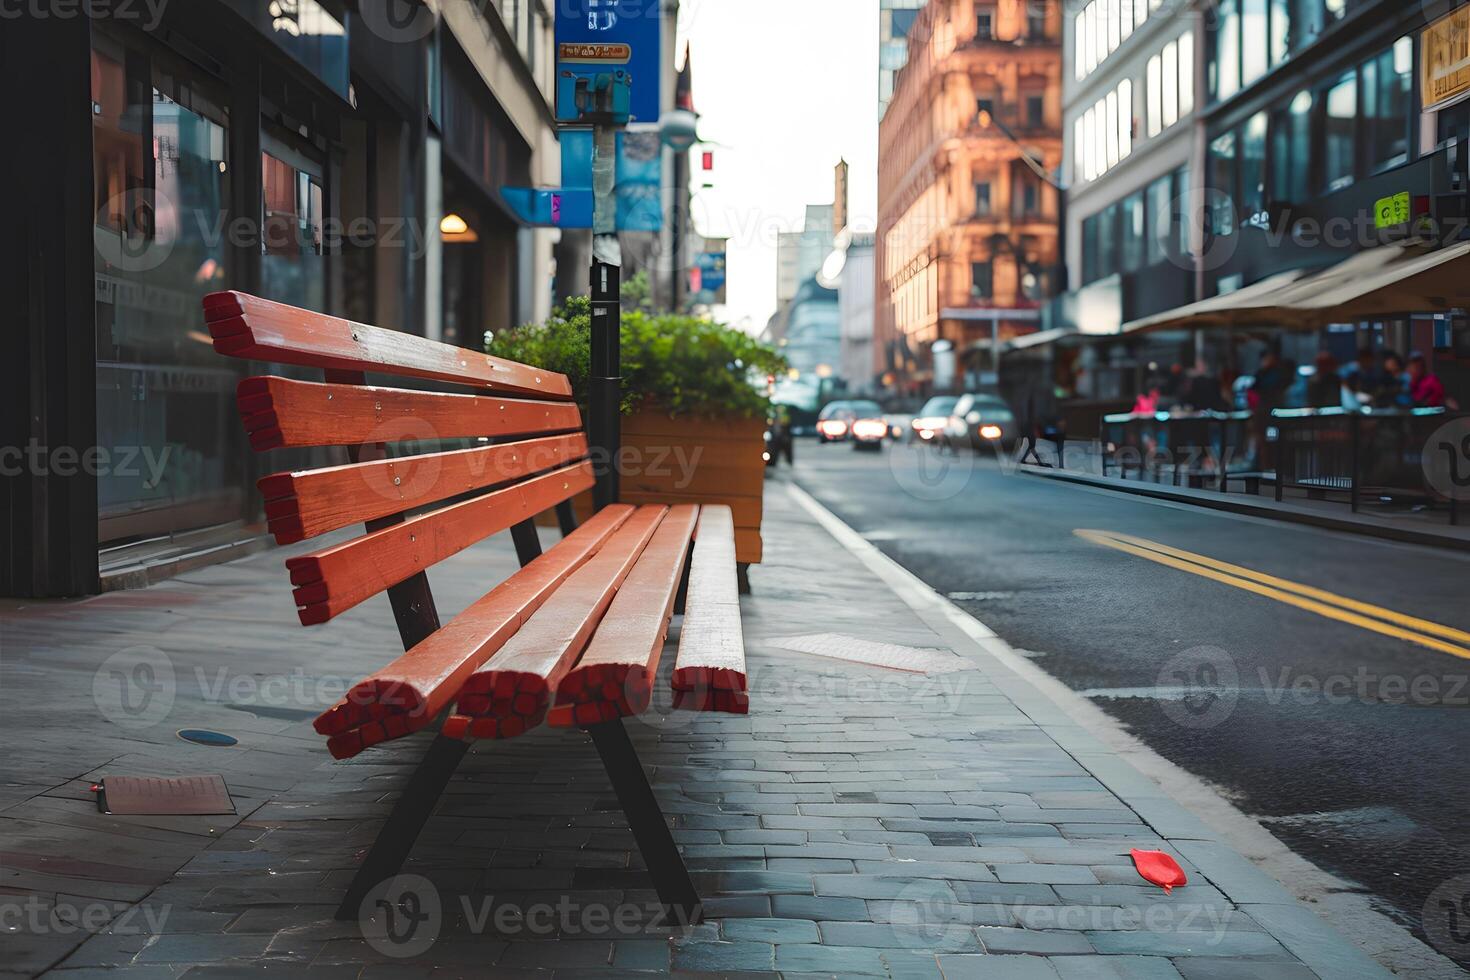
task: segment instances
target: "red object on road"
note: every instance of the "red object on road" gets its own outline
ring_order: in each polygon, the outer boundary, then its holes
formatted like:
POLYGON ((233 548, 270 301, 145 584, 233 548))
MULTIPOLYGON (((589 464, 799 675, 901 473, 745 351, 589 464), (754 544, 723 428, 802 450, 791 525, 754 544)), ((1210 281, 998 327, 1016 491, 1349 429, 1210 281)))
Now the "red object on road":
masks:
POLYGON ((1133 849, 1130 853, 1138 873, 1146 880, 1161 887, 1167 895, 1171 893, 1173 888, 1187 884, 1187 878, 1183 870, 1172 856, 1162 851, 1156 851, 1133 849))

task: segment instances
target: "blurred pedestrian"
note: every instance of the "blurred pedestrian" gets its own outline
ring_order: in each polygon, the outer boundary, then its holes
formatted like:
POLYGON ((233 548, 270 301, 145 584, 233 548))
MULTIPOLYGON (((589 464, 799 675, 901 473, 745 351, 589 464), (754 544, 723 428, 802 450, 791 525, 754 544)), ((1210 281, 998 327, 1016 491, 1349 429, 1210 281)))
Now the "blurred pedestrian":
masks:
POLYGON ((1359 404, 1372 404, 1382 383, 1382 378, 1373 351, 1369 348, 1359 348, 1354 363, 1345 370, 1345 381, 1359 404))
POLYGON ((1427 360, 1423 354, 1418 351, 1411 353, 1408 361, 1407 380, 1409 398, 1413 407, 1430 408, 1445 407, 1447 401, 1444 385, 1438 377, 1429 371, 1427 360))
POLYGON ((1267 427, 1270 421, 1272 411, 1283 407, 1287 394, 1294 380, 1295 368, 1292 362, 1282 359, 1275 347, 1268 347, 1262 355, 1256 372, 1247 393, 1247 401, 1252 414, 1248 456, 1252 466, 1260 466, 1267 427))
POLYGON ((1339 363, 1330 352, 1322 351, 1317 354, 1314 364, 1315 371, 1307 385, 1308 407, 1321 409, 1349 407, 1347 399, 1351 397, 1340 373, 1339 363))
POLYGON ((1382 366, 1377 387, 1373 395, 1372 404, 1374 408, 1386 409, 1411 407, 1410 382, 1401 356, 1395 351, 1385 351, 1382 358, 1382 366))
POLYGON ((1210 372, 1203 359, 1196 362, 1194 370, 1189 376, 1180 400, 1184 406, 1199 412, 1213 411, 1218 412, 1225 412, 1229 410, 1229 405, 1223 394, 1219 378, 1210 372))

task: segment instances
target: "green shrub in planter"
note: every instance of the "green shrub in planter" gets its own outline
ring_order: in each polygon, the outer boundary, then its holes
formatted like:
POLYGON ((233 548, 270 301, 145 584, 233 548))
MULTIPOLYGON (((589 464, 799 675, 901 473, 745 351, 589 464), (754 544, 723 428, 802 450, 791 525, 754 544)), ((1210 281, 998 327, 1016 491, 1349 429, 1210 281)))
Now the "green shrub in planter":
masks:
MULTIPOLYGON (((675 416, 764 418, 770 405, 765 390, 765 377, 786 372, 786 360, 772 348, 737 329, 707 319, 685 315, 653 314, 637 309, 623 311, 621 322, 622 413, 655 407, 675 416)), ((488 354, 566 374, 578 401, 587 406, 590 369, 590 301, 579 296, 558 307, 545 323, 526 325, 496 333, 486 346, 488 354)))

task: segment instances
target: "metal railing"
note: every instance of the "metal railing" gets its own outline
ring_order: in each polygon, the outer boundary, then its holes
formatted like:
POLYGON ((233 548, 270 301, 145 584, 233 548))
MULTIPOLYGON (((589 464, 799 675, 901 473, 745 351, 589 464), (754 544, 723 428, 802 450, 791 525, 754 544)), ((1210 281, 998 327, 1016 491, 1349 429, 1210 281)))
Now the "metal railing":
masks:
POLYGON ((1454 419, 1470 417, 1440 408, 1352 410, 1331 408, 1273 410, 1267 438, 1274 451, 1276 473, 1275 498, 1280 501, 1286 488, 1303 489, 1320 498, 1330 492, 1347 493, 1352 511, 1357 512, 1365 495, 1422 500, 1432 505, 1447 501, 1450 524, 1458 524, 1458 503, 1455 496, 1431 485, 1422 460, 1430 439, 1437 429, 1454 419))
POLYGON ((1251 416, 1249 412, 1205 412, 1115 413, 1103 416, 1100 429, 1103 474, 1107 476, 1110 465, 1116 466, 1121 477, 1127 479, 1130 471, 1136 471, 1140 479, 1147 477, 1160 481, 1166 470, 1170 472, 1173 484, 1179 485, 1182 476, 1190 486, 1201 487, 1210 479, 1221 493, 1227 492, 1230 479, 1248 479, 1253 485, 1258 478, 1230 468, 1232 461, 1244 458, 1247 449, 1251 416))

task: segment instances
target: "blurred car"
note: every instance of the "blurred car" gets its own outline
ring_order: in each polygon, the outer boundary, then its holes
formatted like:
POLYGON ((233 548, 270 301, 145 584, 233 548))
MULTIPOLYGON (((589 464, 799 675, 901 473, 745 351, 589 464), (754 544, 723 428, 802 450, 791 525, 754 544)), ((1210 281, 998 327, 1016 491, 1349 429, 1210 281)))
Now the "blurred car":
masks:
POLYGON ((860 418, 880 417, 882 413, 881 407, 875 402, 870 400, 834 400, 823 407, 818 416, 816 427, 819 443, 845 441, 851 437, 852 424, 860 418))
POLYGON ((854 418, 850 427, 850 434, 855 449, 880 451, 885 440, 889 435, 889 425, 880 413, 860 413, 861 417, 854 418))
POLYGON ((903 439, 912 432, 913 415, 906 413, 887 413, 882 417, 889 428, 889 437, 897 441, 903 439))
POLYGON ((1002 449, 1008 452, 1014 447, 1020 435, 1016 417, 1004 400, 994 394, 968 393, 957 400, 944 431, 944 441, 949 448, 957 450, 961 447, 976 449, 1002 449))
POLYGON ((911 439, 916 439, 927 443, 938 444, 959 399, 954 396, 938 396, 929 399, 913 419, 911 425, 912 434, 911 439))

